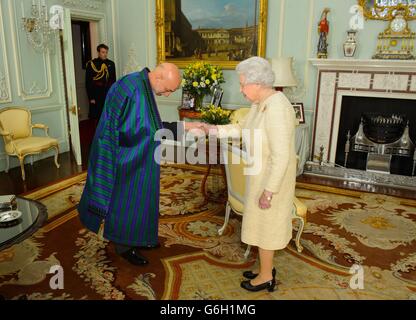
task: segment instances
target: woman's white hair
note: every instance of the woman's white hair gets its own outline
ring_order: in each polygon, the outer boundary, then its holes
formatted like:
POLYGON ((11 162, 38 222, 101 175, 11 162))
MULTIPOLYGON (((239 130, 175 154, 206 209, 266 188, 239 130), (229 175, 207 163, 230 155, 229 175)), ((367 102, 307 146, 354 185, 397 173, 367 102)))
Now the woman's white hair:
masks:
POLYGON ((273 87, 275 80, 275 74, 272 69, 272 67, 269 61, 263 58, 259 57, 253 57, 241 62, 237 67, 236 70, 239 75, 243 75, 245 78, 245 84, 256 84, 261 85, 267 87, 273 87))

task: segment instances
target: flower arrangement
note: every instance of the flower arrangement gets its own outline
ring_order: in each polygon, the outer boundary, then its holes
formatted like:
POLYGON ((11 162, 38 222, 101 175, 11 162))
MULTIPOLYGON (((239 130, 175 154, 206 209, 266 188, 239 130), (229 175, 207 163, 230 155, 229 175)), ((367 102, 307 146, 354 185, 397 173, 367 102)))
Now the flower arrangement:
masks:
POLYGON ((220 107, 217 107, 213 105, 210 105, 202 109, 201 116, 202 121, 203 121, 209 124, 216 125, 225 125, 230 123, 230 117, 232 112, 224 109, 220 107))
POLYGON ((183 89, 194 97, 196 101, 195 102, 197 108, 202 106, 202 101, 205 95, 208 95, 212 93, 216 87, 220 87, 221 84, 225 82, 222 70, 220 67, 216 66, 203 62, 196 62, 191 64, 184 70, 183 77, 182 85, 183 89))

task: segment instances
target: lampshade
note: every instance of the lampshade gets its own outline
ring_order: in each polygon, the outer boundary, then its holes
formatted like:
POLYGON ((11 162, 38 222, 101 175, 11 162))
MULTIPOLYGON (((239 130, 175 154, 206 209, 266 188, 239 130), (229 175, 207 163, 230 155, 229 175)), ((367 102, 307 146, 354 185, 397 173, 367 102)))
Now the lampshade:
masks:
POLYGON ((281 58, 271 59, 272 68, 274 72, 276 77, 274 87, 278 87, 282 88, 289 87, 294 87, 298 85, 297 81, 293 73, 292 67, 293 63, 293 57, 279 57, 281 58))

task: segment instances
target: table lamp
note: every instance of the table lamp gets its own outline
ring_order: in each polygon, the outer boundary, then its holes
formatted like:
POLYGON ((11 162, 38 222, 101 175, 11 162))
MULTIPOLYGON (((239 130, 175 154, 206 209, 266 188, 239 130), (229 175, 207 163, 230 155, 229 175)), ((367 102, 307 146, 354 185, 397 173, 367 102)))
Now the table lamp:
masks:
POLYGON ((279 57, 281 58, 271 59, 272 68, 275 74, 275 81, 274 86, 277 91, 283 91, 284 88, 291 87, 296 87, 298 84, 296 79, 293 73, 292 65, 293 65, 293 57, 279 57))

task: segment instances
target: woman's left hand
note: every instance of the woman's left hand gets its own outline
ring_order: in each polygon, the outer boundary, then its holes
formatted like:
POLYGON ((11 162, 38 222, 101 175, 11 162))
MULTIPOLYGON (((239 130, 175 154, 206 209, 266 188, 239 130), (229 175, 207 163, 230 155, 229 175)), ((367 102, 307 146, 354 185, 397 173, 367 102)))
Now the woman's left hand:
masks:
POLYGON ((270 192, 265 190, 260 198, 259 202, 259 206, 262 210, 266 210, 271 208, 271 202, 273 195, 274 194, 270 192))

